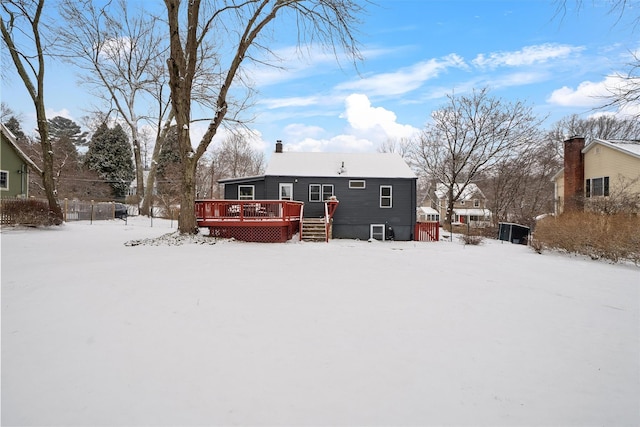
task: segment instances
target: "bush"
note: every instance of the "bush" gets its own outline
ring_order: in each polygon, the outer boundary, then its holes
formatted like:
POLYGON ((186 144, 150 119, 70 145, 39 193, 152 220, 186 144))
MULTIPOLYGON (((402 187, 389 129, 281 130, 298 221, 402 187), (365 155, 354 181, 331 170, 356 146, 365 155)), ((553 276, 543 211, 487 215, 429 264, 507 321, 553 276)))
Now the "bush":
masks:
POLYGON ((51 213, 47 202, 45 201, 30 199, 16 199, 14 200, 2 200, 0 207, 0 214, 2 218, 2 224, 37 226, 48 226, 56 224, 55 216, 51 213))
POLYGON ((593 259, 605 259, 615 262, 626 259, 640 264, 640 217, 633 214, 618 214, 608 215, 591 212, 567 212, 558 217, 548 217, 542 220, 537 224, 534 237, 538 244, 546 247, 589 256, 593 259))
POLYGON ((482 236, 472 235, 463 235, 459 236, 459 238, 464 244, 473 245, 479 245, 483 242, 484 238, 482 236))

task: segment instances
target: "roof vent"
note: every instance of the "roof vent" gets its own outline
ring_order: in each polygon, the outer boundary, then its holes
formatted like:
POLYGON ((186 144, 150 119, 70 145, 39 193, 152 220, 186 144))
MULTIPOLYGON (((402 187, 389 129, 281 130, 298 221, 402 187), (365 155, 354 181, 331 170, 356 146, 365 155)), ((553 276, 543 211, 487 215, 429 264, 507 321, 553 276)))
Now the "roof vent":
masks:
POLYGON ((338 170, 338 174, 340 175, 346 173, 346 169, 344 164, 344 160, 341 164, 341 166, 338 170))

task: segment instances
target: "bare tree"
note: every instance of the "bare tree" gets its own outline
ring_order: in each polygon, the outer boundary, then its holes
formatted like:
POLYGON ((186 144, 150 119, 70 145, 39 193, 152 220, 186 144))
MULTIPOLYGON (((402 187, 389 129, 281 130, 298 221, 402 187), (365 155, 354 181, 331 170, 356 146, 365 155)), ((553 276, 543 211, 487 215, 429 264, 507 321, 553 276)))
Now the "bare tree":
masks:
POLYGON ((443 183, 448 189, 447 208, 445 222, 451 227, 454 203, 460 198, 467 186, 480 176, 484 175, 497 164, 517 157, 519 148, 526 144, 536 132, 541 122, 532 112, 531 108, 519 102, 509 103, 490 96, 487 88, 480 90, 475 90, 468 96, 448 95, 448 104, 432 113, 432 121, 415 141, 413 155, 415 163, 422 173, 432 180, 443 183))
POLYGON ((216 166, 218 179, 257 175, 264 171, 265 162, 263 153, 252 148, 244 133, 233 133, 224 140, 213 152, 213 161, 216 166))
POLYGON ((506 158, 496 163, 481 180, 485 194, 491 202, 491 210, 496 221, 508 221, 526 225, 533 226, 538 215, 551 212, 553 208, 553 185, 550 178, 561 168, 561 157, 557 155, 554 142, 540 137, 534 137, 526 144, 518 149, 518 155, 510 158, 506 158))
POLYGON ((616 140, 614 139, 640 140, 640 121, 633 119, 621 119, 612 115, 603 115, 586 118, 582 118, 577 115, 572 115, 561 119, 552 126, 547 135, 547 139, 554 142, 554 146, 558 156, 562 159, 563 155, 562 149, 564 140, 576 135, 582 136, 588 141, 595 138, 616 140))
MULTIPOLYGON (((609 94, 607 97, 608 101, 600 108, 615 107, 623 110, 627 107, 632 106, 637 108, 640 103, 640 55, 636 52, 632 52, 632 60, 627 64, 628 70, 626 73, 617 73, 612 80, 616 82, 616 86, 608 87, 609 94)), ((624 16, 631 16, 631 23, 632 27, 629 31, 636 31, 640 24, 640 1, 636 0, 611 0, 607 2, 609 7, 609 14, 613 16, 616 20, 616 26, 624 16)), ((595 0, 588 2, 584 0, 555 0, 557 8, 555 14, 562 17, 566 16, 568 8, 572 5, 575 5, 575 13, 588 6, 589 2, 595 4, 595 0)), ((636 119, 640 117, 640 108, 633 115, 636 119)))
POLYGON ((355 0, 235 0, 205 3, 200 0, 185 2, 177 0, 165 0, 169 27, 170 57, 167 62, 169 71, 172 103, 175 113, 181 157, 183 162, 181 207, 178 228, 181 233, 194 233, 198 232, 195 215, 196 171, 199 160, 204 154, 229 112, 230 91, 242 76, 241 69, 243 62, 253 60, 264 61, 258 56, 271 54, 262 35, 278 17, 286 12, 296 23, 300 42, 307 37, 311 40, 324 42, 335 51, 340 46, 355 59, 359 56, 353 31, 357 15, 363 10, 362 3, 355 0), (231 52, 230 58, 220 65, 222 79, 213 98, 212 115, 206 131, 195 147, 191 142, 190 131, 192 100, 195 92, 194 79, 202 44, 208 37, 216 37, 220 42, 218 46, 221 59, 224 51, 231 52))
MULTIPOLYGON (((167 96, 162 96, 164 70, 162 59, 168 47, 159 28, 158 19, 150 15, 139 13, 132 13, 126 1, 120 0, 113 4, 109 2, 103 7, 97 7, 92 0, 63 0, 60 4, 61 16, 65 16, 65 24, 58 29, 64 41, 60 45, 61 53, 81 69, 87 71, 82 77, 82 83, 95 89, 95 94, 114 110, 126 123, 132 143, 136 173, 136 186, 139 196, 143 196, 145 186, 144 182, 140 126, 146 120, 162 121, 169 113, 170 102, 167 96), (156 112, 140 111, 141 100, 156 100, 158 105, 156 112)), ((157 126, 158 132, 162 131, 162 126, 157 126)))
POLYGON ((397 153, 407 161, 411 161, 411 139, 402 137, 404 138, 388 138, 378 146, 377 151, 380 153, 397 153))
POLYGON ((63 220, 63 214, 55 194, 55 185, 53 177, 53 161, 54 153, 49 136, 48 121, 46 117, 44 94, 45 60, 46 46, 43 37, 46 31, 46 27, 41 21, 44 5, 44 0, 7 0, 2 2, 1 7, 2 16, 0 20, 0 30, 2 38, 8 49, 13 63, 32 100, 36 111, 37 123, 43 160, 43 185, 51 214, 56 224, 61 224, 63 220), (24 48, 18 48, 15 41, 17 32, 27 34, 26 40, 32 40, 31 53, 24 48))

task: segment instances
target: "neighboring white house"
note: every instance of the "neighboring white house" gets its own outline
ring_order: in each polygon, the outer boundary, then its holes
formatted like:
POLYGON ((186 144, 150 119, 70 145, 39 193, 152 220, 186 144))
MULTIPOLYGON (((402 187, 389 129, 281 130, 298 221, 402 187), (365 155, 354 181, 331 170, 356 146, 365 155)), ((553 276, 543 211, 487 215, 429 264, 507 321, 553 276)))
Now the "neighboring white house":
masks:
POLYGON ((417 208, 417 222, 434 222, 432 221, 440 222, 440 215, 438 211, 431 207, 427 207, 423 206, 417 208))
MULTIPOLYGON (((455 203, 453 209, 453 223, 457 223, 468 224, 474 227, 485 227, 491 225, 492 217, 492 212, 486 208, 487 198, 476 184, 472 183, 466 186, 455 203)), ((436 184, 435 194, 437 201, 437 208, 439 212, 441 222, 445 220, 448 201, 448 187, 442 183, 436 184)), ((458 193, 461 184, 454 185, 454 193, 458 193)))

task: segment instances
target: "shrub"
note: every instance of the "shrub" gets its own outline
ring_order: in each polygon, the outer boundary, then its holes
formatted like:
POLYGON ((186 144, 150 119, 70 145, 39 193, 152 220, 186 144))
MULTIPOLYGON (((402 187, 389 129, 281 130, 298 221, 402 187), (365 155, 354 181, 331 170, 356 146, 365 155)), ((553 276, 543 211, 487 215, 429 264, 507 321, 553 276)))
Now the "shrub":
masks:
POLYGON ((1 215, 3 224, 35 226, 47 226, 56 224, 55 217, 51 213, 47 202, 45 201, 30 199, 22 199, 8 200, 4 199, 0 206, 1 215))
POLYGON ((483 242, 484 238, 482 236, 472 235, 463 235, 459 236, 459 238, 464 244, 473 245, 479 245, 483 242))
POLYGON ((542 220, 537 224, 534 237, 540 244, 550 248, 559 249, 572 253, 587 255, 594 259, 605 259, 615 262, 625 259, 640 263, 640 217, 636 215, 623 213, 608 215, 591 212, 567 212, 558 217, 548 217, 542 220))

